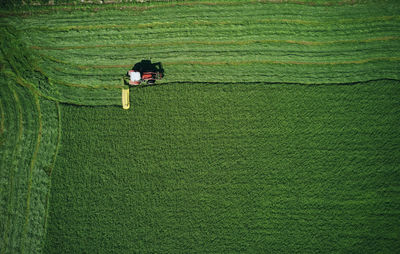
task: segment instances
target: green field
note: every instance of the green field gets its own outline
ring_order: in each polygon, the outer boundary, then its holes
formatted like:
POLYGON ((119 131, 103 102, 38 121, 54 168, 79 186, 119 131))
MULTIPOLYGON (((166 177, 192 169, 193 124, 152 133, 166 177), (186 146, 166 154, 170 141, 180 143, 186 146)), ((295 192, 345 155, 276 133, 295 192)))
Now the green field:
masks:
POLYGON ((47 253, 83 253, 112 252, 116 249, 126 253, 143 252, 155 253, 182 252, 252 252, 335 252, 339 251, 396 252, 399 248, 399 199, 400 129, 394 127, 400 125, 399 84, 390 82, 373 82, 351 86, 254 85, 194 85, 188 84, 159 86, 136 89, 133 94, 133 110, 124 111, 116 107, 88 107, 62 106, 62 124, 64 129, 61 148, 53 177, 50 216, 46 246, 47 253))
POLYGON ((65 4, 55 1, 55 5, 24 5, 16 9, 1 9, 0 144, 0 253, 335 253, 400 253, 400 4, 396 1, 269 1, 213 0, 209 1, 153 1, 141 3, 82 4, 75 1, 65 4), (121 106, 121 77, 137 62, 149 58, 164 65, 165 77, 155 85, 130 88, 131 109, 123 110, 121 106))

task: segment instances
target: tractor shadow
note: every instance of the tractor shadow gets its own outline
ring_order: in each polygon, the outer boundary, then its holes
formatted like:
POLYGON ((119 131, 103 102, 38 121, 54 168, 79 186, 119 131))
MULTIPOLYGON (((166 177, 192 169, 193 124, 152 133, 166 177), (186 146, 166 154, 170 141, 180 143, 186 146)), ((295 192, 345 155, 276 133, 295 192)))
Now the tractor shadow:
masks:
POLYGON ((137 71, 141 73, 146 72, 159 72, 163 77, 165 72, 161 62, 158 62, 152 63, 151 60, 146 60, 144 59, 139 62, 135 63, 135 64, 132 68, 132 70, 137 71))

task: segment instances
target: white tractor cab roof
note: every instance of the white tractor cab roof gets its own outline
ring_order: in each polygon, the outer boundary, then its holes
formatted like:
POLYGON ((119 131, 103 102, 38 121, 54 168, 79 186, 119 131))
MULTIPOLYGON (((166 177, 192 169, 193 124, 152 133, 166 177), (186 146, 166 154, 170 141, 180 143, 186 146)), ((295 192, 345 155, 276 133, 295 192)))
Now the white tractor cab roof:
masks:
POLYGON ((131 81, 136 82, 134 81, 139 81, 141 80, 141 76, 140 72, 132 70, 129 70, 128 75, 129 73, 130 79, 131 81))

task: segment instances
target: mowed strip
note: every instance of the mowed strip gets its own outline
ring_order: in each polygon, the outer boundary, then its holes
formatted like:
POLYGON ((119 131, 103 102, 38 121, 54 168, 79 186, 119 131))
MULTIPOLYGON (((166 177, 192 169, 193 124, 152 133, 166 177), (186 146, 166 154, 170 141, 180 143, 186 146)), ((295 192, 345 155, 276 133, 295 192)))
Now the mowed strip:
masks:
POLYGON ((114 10, 98 10, 94 14, 90 8, 76 12, 61 12, 26 17, 18 29, 24 31, 25 41, 38 59, 37 69, 56 89, 49 85, 49 89, 58 90, 60 101, 82 105, 86 103, 120 103, 120 97, 116 100, 120 87, 119 78, 138 61, 150 58, 163 63, 166 73, 165 79, 161 82, 211 82, 215 81, 238 82, 242 81, 249 82, 349 83, 353 82, 388 78, 399 79, 400 39, 398 35, 400 28, 398 5, 382 7, 376 3, 368 3, 351 6, 308 6, 293 4, 275 4, 261 3, 247 4, 243 1, 239 1, 232 5, 206 5, 196 2, 198 7, 194 8, 190 5, 177 5, 173 8, 155 8, 140 12, 118 12, 114 10), (113 96, 112 101, 105 102, 106 96, 113 96), (84 93, 76 92, 76 88, 80 89, 84 93), (371 9, 377 10, 371 13, 371 9), (96 94, 97 99, 92 98, 96 94))
POLYGON ((220 15, 216 15, 216 7, 204 6, 194 9, 187 6, 180 6, 175 9, 156 9, 136 15, 119 16, 117 12, 101 12, 88 24, 76 18, 89 13, 57 16, 58 22, 45 26, 30 21, 29 26, 35 35, 29 45, 43 59, 42 63, 51 79, 60 83, 104 87, 115 81, 111 86, 118 86, 118 75, 124 75, 122 70, 131 68, 135 62, 150 57, 162 62, 166 70, 166 81, 183 81, 210 82, 217 79, 222 71, 236 80, 241 76, 248 81, 258 81, 253 77, 249 80, 245 71, 256 64, 260 73, 264 66, 265 75, 257 75, 260 82, 276 82, 283 77, 282 82, 312 82, 306 76, 324 83, 354 82, 380 78, 399 79, 396 69, 400 59, 400 37, 394 32, 400 30, 399 21, 400 17, 394 10, 380 9, 371 16, 364 15, 373 5, 361 5, 350 8, 334 7, 316 8, 325 15, 313 15, 314 7, 285 4, 285 12, 273 5, 262 4, 245 6, 242 1, 242 6, 226 6, 220 15), (182 68, 181 72, 190 73, 190 77, 184 77, 176 68, 182 68), (238 16, 231 14, 238 12, 242 8, 243 15, 238 16), (62 25, 69 20, 73 20, 72 25, 62 25), (375 74, 368 74, 374 64, 375 74), (107 69, 116 69, 105 73, 99 71, 107 69), (45 35, 49 35, 48 41, 41 40, 45 35), (207 75, 200 75, 193 72, 207 72, 207 75), (110 75, 114 73, 117 77, 113 80, 110 75), (208 68, 201 71, 202 66, 208 68), (112 21, 106 23, 106 18, 112 21))
POLYGON ((347 40, 325 41, 305 41, 283 40, 251 40, 229 41, 182 41, 164 42, 140 44, 141 43, 129 44, 98 45, 89 45, 73 46, 59 47, 37 46, 31 46, 32 49, 39 50, 64 50, 79 49, 102 48, 137 48, 142 47, 149 48, 170 46, 183 45, 243 45, 262 44, 266 43, 287 44, 294 44, 316 46, 336 44, 352 44, 373 42, 380 41, 399 41, 400 37, 396 36, 384 36, 386 37, 368 38, 356 40, 347 40))
POLYGON ((306 20, 294 19, 271 19, 267 18, 256 20, 234 21, 235 20, 215 21, 199 20, 183 22, 166 22, 142 23, 130 25, 107 24, 101 25, 84 25, 68 26, 46 27, 39 27, 29 28, 30 31, 35 30, 54 32, 54 31, 63 32, 76 30, 77 31, 95 30, 114 29, 145 29, 159 27, 164 28, 185 26, 225 26, 240 25, 263 24, 277 23, 288 24, 294 24, 312 26, 321 26, 343 24, 353 25, 356 23, 364 24, 364 22, 387 21, 400 21, 400 16, 379 16, 381 17, 348 19, 344 19, 325 21, 306 20))
MULTIPOLYGON (((52 14, 55 12, 63 12, 70 13, 76 11, 91 11, 93 12, 117 10, 119 12, 123 11, 132 12, 132 11, 141 13, 150 10, 160 8, 192 7, 196 6, 197 7, 208 6, 212 7, 217 6, 235 6, 269 4, 267 5, 276 4, 280 5, 283 1, 275 0, 256 0, 226 1, 224 0, 204 1, 198 0, 200 1, 186 2, 178 2, 172 3, 168 1, 162 1, 152 2, 146 6, 141 5, 137 3, 134 5, 119 4, 114 1, 107 1, 104 5, 92 7, 93 6, 84 6, 74 5, 74 7, 68 7, 69 3, 65 3, 59 6, 55 6, 51 5, 50 8, 44 4, 42 9, 38 8, 33 10, 25 11, 16 11, 18 12, 11 11, 5 12, 0 14, 0 17, 20 16, 27 17, 34 15, 45 15, 52 14)), ((300 6, 303 5, 315 7, 349 6, 366 3, 366 0, 354 0, 350 1, 336 0, 331 0, 321 1, 322 0, 311 1, 287 0, 283 3, 287 3, 300 6)))
MULTIPOLYGON (((253 63, 260 64, 271 64, 294 65, 339 65, 358 64, 362 64, 370 62, 379 61, 384 61, 395 62, 400 61, 400 57, 382 57, 378 58, 373 58, 357 60, 353 61, 331 62, 307 62, 285 61, 259 60, 255 60, 235 61, 231 62, 225 61, 207 62, 201 61, 186 61, 168 62, 164 62, 165 65, 204 65, 208 66, 217 65, 240 65, 255 64, 253 63)), ((74 65, 80 69, 90 69, 92 68, 97 69, 120 68, 128 68, 132 67, 132 64, 127 64, 123 65, 74 65)), ((84 87, 84 85, 72 84, 66 84, 64 85, 73 86, 80 86, 84 87)), ((69 65, 73 65, 74 64, 62 62, 69 65)), ((108 88, 106 87, 102 86, 102 88, 108 88)), ((109 88, 115 87, 114 85, 109 88)))

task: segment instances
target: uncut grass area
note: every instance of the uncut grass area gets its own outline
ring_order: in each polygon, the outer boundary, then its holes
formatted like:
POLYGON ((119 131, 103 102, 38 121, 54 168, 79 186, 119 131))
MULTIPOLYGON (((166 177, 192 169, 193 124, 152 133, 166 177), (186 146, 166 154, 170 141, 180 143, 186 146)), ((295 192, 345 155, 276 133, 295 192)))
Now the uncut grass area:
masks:
POLYGON ((126 111, 118 107, 83 107, 61 104, 62 125, 61 145, 52 177, 49 217, 44 253, 213 253, 342 252, 395 253, 400 250, 400 128, 400 87, 397 81, 382 81, 347 85, 244 84, 176 84, 131 88, 131 109, 126 111))

